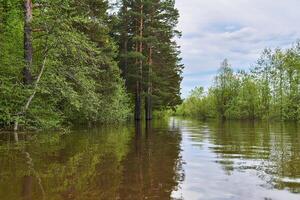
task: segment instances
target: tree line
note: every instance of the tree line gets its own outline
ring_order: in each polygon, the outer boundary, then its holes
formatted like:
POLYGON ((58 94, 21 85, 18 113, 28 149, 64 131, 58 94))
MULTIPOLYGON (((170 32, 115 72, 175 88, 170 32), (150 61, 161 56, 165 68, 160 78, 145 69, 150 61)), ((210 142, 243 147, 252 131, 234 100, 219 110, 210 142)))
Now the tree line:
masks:
POLYGON ((13 128, 17 130, 20 126, 26 128, 50 128, 79 123, 113 122, 125 120, 134 116, 136 120, 146 119, 150 120, 153 116, 153 111, 172 108, 181 103, 180 88, 182 69, 179 47, 176 43, 175 37, 180 37, 180 33, 176 28, 179 16, 178 11, 175 7, 175 0, 119 0, 115 5, 106 0, 0 0, 0 128, 13 128))
POLYGON ((176 114, 181 115, 203 118, 238 119, 257 119, 291 121, 300 121, 300 42, 297 42, 290 48, 284 50, 280 49, 271 50, 266 48, 262 53, 256 64, 252 66, 249 72, 241 70, 235 73, 231 66, 226 59, 222 62, 221 66, 212 86, 211 86, 206 93, 203 87, 198 87, 193 90, 188 98, 178 108, 176 114))

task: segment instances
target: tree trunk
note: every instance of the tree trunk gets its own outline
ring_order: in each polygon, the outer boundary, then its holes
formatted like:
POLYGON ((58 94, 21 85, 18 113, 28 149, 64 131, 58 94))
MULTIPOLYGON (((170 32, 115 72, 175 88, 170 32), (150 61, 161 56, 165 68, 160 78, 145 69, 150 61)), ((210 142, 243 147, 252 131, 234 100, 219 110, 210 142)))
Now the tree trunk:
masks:
POLYGON ((128 26, 128 18, 127 13, 128 11, 127 2, 124 2, 123 9, 124 14, 125 12, 125 19, 124 32, 122 34, 122 41, 123 45, 122 50, 123 56, 121 62, 122 71, 122 75, 125 81, 125 85, 127 89, 129 88, 128 79, 128 44, 128 31, 129 33, 128 26))
POLYGON ((136 92, 135 107, 135 119, 136 121, 140 121, 141 119, 141 103, 142 105, 141 98, 141 86, 140 81, 137 81, 136 84, 136 92))
POLYGON ((33 99, 34 98, 37 91, 38 85, 45 69, 46 60, 46 56, 45 56, 42 67, 41 68, 40 72, 35 83, 34 87, 33 92, 29 98, 28 99, 25 105, 20 113, 19 112, 16 121, 15 119, 14 127, 14 131, 18 131, 19 123, 18 125, 19 121, 18 123, 18 118, 20 115, 24 115, 28 109, 33 99))
MULTIPOLYGON (((136 85, 136 91, 135 116, 135 120, 139 121, 140 120, 142 119, 141 115, 142 101, 142 83, 143 77, 142 79, 143 73, 143 61, 141 57, 139 61, 138 75, 138 79, 136 85)), ((143 25, 144 27, 143 20, 143 3, 141 0, 140 11, 140 15, 139 34, 140 39, 139 44, 139 50, 140 56, 142 55, 143 51, 143 40, 142 42, 143 34, 143 25)))
POLYGON ((33 80, 31 72, 32 60, 33 55, 32 38, 32 30, 31 26, 32 18, 32 9, 33 5, 32 4, 32 0, 24 0, 24 54, 25 66, 23 70, 23 82, 26 84, 31 84, 33 80))
POLYGON ((153 62, 152 58, 153 48, 151 47, 149 48, 149 52, 148 69, 148 77, 147 88, 146 105, 145 103, 146 111, 146 120, 152 120, 153 116, 152 115, 152 82, 151 78, 152 70, 152 66, 153 62))

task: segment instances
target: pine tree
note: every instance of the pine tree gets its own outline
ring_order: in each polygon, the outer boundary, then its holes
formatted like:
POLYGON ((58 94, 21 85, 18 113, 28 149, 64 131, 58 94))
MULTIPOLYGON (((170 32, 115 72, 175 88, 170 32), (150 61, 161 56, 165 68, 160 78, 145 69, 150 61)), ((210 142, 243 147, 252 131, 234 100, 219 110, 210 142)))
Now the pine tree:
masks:
POLYGON ((136 115, 136 119, 141 119, 141 114, 140 110, 142 103, 140 103, 143 95, 145 98, 145 119, 152 120, 152 109, 158 109, 171 108, 181 103, 180 92, 181 75, 183 66, 180 63, 179 50, 173 38, 181 34, 175 29, 179 17, 178 12, 175 8, 175 1, 146 0, 142 1, 130 1, 122 0, 119 15, 119 24, 115 31, 120 32, 114 36, 119 40, 120 51, 120 68, 123 72, 123 76, 126 80, 128 91, 136 95, 136 115), (138 87, 140 91, 134 89, 138 87), (136 83, 141 82, 141 84, 136 83))

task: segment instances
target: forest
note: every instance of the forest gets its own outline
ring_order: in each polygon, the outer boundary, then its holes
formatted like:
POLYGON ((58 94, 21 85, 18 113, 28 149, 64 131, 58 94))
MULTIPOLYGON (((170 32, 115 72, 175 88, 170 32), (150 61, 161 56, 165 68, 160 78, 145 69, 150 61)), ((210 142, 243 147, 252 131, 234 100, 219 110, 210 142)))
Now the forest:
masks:
POLYGON ((265 49, 257 61, 248 72, 241 70, 235 72, 227 59, 223 61, 217 75, 214 79, 212 86, 207 91, 202 87, 198 87, 193 90, 183 104, 178 107, 175 115, 187 116, 205 119, 213 118, 226 119, 268 120, 289 121, 300 121, 300 42, 296 42, 291 48, 285 49, 265 49))
POLYGON ((267 0, 95 0, 0 0, 0 200, 233 200, 300 200, 300 53, 299 0, 271 1, 267 0), (186 95, 187 88, 192 91, 186 95))
POLYGON ((104 0, 0 0, 0 129, 45 129, 63 127, 75 124, 114 123, 134 118, 138 120, 144 119, 151 120, 153 116, 153 112, 172 108, 181 103, 180 88, 183 67, 180 56, 180 50, 175 39, 182 35, 176 28, 179 16, 174 0, 120 0, 114 3, 104 0))

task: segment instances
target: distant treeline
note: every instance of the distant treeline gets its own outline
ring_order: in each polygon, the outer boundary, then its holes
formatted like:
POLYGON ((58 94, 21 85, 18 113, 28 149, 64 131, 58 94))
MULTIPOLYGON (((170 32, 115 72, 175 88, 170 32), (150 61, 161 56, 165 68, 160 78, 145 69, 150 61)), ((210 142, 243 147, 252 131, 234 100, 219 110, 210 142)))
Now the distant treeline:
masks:
POLYGON ((137 119, 146 118, 152 119, 152 110, 161 110, 173 107, 181 103, 180 88, 182 68, 179 49, 174 39, 181 35, 176 29, 179 15, 175 7, 175 0, 121 0, 113 5, 106 0, 0 0, 0 128, 16 128, 20 127, 51 128, 76 123, 117 122, 133 117, 134 111, 137 119))
POLYGON ((268 49, 264 50, 257 62, 247 74, 245 71, 234 72, 227 60, 222 63, 218 75, 215 77, 214 82, 206 93, 202 86, 194 89, 184 103, 177 108, 176 114, 181 115, 203 118, 238 119, 265 119, 300 121, 300 41, 291 48, 284 50, 279 49, 273 50, 268 49))

